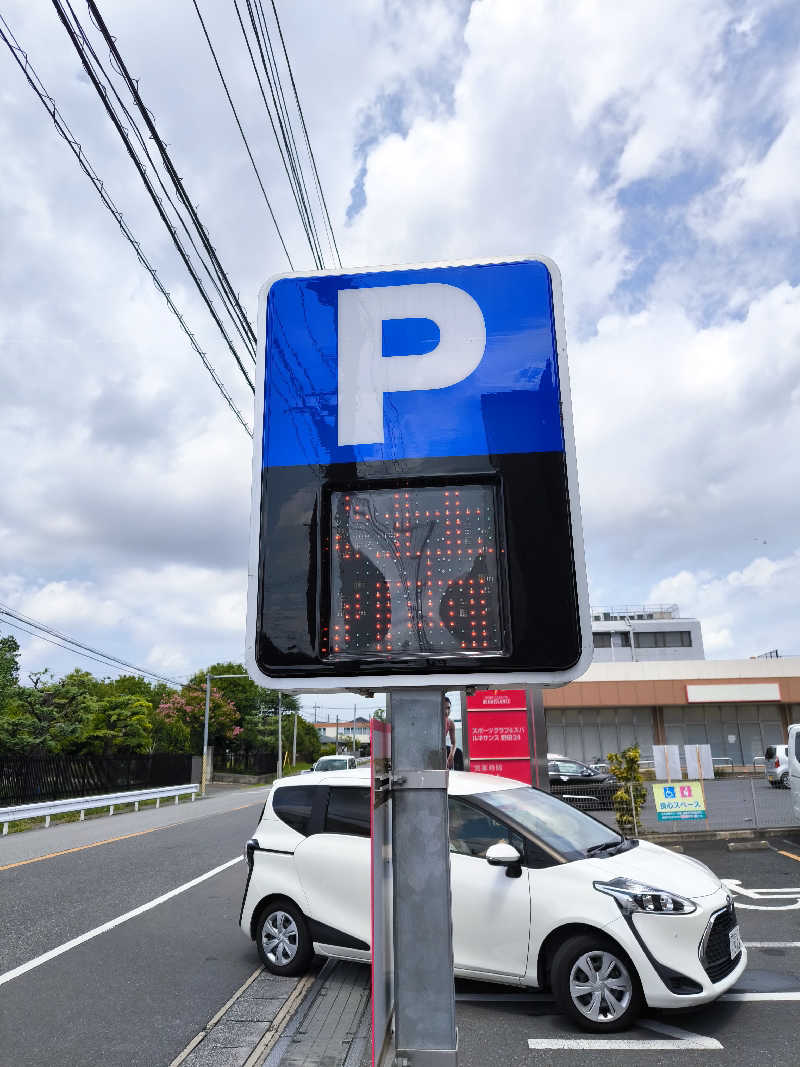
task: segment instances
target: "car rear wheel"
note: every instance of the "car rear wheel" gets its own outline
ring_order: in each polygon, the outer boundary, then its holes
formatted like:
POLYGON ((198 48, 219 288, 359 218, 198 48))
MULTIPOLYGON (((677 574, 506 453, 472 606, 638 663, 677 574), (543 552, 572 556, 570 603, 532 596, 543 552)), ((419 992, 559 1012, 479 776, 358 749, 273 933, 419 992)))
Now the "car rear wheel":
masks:
POLYGON ((273 974, 291 976, 300 974, 305 972, 313 955, 313 947, 305 920, 298 908, 286 901, 280 901, 265 907, 256 927, 256 941, 260 957, 266 969, 273 974))
POLYGON ((789 775, 788 771, 782 774, 780 778, 780 784, 782 788, 787 789, 791 788, 790 787, 789 775))
POLYGON ((578 935, 568 939, 554 955, 551 971, 552 989, 559 1007, 583 1029, 594 1032, 615 1032, 629 1027, 639 1015, 643 1001, 639 978, 631 962, 618 946, 598 933, 578 935))

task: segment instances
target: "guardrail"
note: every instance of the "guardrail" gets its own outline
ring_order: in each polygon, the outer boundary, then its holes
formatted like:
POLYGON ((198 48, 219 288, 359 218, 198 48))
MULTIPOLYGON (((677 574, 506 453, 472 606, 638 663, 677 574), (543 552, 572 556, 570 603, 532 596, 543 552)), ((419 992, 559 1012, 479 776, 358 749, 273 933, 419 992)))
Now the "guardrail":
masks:
POLYGON ((161 800, 173 797, 177 806, 180 796, 190 794, 193 802, 200 787, 196 784, 163 787, 93 796, 48 801, 9 807, 0 807, 0 821, 3 825, 2 836, 7 835, 10 822, 33 818, 44 817, 46 827, 50 825, 51 815, 80 811, 80 821, 84 821, 85 811, 100 808, 110 808, 109 814, 114 814, 114 808, 123 804, 134 803, 134 810, 138 811, 140 801, 155 799, 157 809, 161 800))

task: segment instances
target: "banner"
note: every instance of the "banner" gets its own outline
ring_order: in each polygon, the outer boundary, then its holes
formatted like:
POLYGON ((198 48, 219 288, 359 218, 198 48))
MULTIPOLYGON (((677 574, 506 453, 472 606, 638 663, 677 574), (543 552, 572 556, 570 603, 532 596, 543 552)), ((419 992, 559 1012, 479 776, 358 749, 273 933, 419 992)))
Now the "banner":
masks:
POLYGON ((529 739, 526 690, 484 690, 467 696, 467 719, 469 763, 471 771, 511 778, 526 784, 532 784, 529 739))
POLYGON ((698 781, 678 782, 673 784, 655 783, 652 786, 658 821, 671 820, 706 819, 707 815, 702 782, 698 781))

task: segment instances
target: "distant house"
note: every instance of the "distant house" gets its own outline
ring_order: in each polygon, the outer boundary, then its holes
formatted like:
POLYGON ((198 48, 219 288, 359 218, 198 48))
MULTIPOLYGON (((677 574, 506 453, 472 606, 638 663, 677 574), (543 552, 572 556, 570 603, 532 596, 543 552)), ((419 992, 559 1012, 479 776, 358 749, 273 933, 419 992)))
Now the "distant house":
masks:
POLYGON ((356 745, 370 742, 370 719, 362 716, 356 716, 355 721, 341 719, 337 722, 318 722, 314 724, 319 736, 320 741, 324 744, 335 743, 338 735, 338 740, 340 745, 347 743, 352 744, 354 725, 356 745))

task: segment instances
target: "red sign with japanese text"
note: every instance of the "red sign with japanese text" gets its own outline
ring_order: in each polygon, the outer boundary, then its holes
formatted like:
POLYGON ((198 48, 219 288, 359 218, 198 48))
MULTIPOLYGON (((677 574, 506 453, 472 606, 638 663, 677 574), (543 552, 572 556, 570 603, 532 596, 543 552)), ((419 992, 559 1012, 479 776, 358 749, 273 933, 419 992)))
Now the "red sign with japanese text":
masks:
POLYGON ((477 692, 467 697, 467 721, 470 771, 511 778, 528 784, 532 782, 531 771, 526 694, 524 690, 488 690, 477 692))

